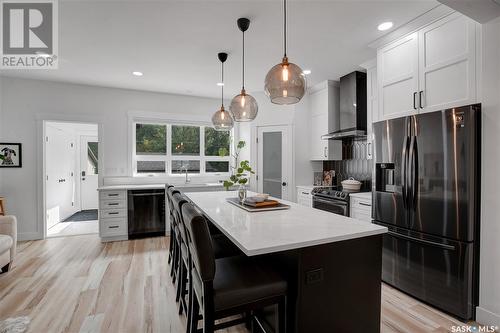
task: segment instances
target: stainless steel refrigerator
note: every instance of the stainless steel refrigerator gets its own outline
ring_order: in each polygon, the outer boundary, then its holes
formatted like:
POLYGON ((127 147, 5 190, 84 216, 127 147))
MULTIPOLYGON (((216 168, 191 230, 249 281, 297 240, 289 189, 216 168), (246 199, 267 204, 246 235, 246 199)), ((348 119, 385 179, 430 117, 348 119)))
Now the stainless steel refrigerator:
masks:
POLYGON ((373 218, 375 223, 388 227, 389 231, 384 237, 383 248, 383 281, 427 303, 464 320, 475 318, 475 307, 478 303, 480 168, 480 104, 383 121, 374 124, 374 147, 373 218))

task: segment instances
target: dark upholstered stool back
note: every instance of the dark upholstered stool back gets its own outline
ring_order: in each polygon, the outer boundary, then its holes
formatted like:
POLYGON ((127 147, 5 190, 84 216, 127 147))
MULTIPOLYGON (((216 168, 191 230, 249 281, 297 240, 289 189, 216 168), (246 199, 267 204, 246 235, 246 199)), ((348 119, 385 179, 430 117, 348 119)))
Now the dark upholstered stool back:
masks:
POLYGON ((175 222, 177 221, 172 221, 173 220, 175 219, 175 215, 174 206, 172 198, 173 194, 177 193, 181 194, 179 193, 181 192, 173 187, 171 187, 167 189, 167 199, 169 207, 170 218, 171 222, 173 222, 175 226, 175 222))
POLYGON ((181 194, 177 192, 178 193, 173 193, 172 197, 172 201, 174 218, 175 219, 184 242, 186 242, 185 235, 185 228, 182 216, 182 206, 188 202, 187 198, 181 194))
POLYGON ((182 214, 186 226, 188 246, 191 254, 194 268, 194 270, 197 274, 199 279, 204 282, 213 280, 215 275, 215 260, 213 247, 208 225, 206 220, 192 204, 187 203, 182 206, 182 214))

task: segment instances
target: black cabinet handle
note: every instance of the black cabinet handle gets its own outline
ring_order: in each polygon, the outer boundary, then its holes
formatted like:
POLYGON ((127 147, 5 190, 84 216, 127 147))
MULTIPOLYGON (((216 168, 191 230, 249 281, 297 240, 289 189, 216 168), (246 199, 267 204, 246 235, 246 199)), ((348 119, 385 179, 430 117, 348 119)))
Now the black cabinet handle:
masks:
POLYGON ((119 205, 119 203, 109 203, 108 206, 115 206, 119 205))
POLYGON ((287 186, 287 183, 286 182, 282 182, 282 186, 287 186))
POLYGON ((302 194, 309 195, 311 193, 307 192, 302 192, 302 194))
POLYGON ((367 204, 365 203, 359 202, 359 205, 364 206, 372 207, 371 206, 371 204, 367 204))
POLYGON ((108 213, 108 215, 117 215, 120 213, 118 212, 112 212, 108 213))
POLYGON ((413 97, 413 107, 416 111, 417 108, 416 103, 416 98, 417 92, 414 92, 413 97))
POLYGON ((114 197, 119 195, 115 193, 113 194, 108 194, 109 197, 114 197))
POLYGON ((119 228, 119 226, 110 226, 107 228, 112 229, 119 228))
POLYGON ((419 94, 419 106, 422 110, 423 107, 422 102, 423 91, 420 91, 419 94))

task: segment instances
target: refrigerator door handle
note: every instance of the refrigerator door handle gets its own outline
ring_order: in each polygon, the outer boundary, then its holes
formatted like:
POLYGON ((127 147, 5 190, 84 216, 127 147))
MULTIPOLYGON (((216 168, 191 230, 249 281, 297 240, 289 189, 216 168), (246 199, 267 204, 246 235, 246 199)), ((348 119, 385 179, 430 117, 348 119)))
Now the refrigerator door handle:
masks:
POLYGON ((408 208, 407 205, 407 176, 408 178, 407 172, 407 168, 408 162, 407 164, 408 146, 408 137, 406 134, 403 142, 402 161, 401 176, 402 190, 403 204, 403 208, 408 208))
POLYGON ((409 158, 409 170, 407 173, 407 181, 409 185, 408 188, 408 208, 416 209, 416 199, 417 193, 416 189, 417 171, 417 167, 418 165, 416 159, 416 136, 412 136, 410 141, 409 158))
POLYGON ((455 246, 440 243, 422 239, 409 236, 395 232, 391 231, 388 231, 388 235, 398 238, 423 244, 426 245, 442 248, 448 250, 454 251, 455 250, 455 246))

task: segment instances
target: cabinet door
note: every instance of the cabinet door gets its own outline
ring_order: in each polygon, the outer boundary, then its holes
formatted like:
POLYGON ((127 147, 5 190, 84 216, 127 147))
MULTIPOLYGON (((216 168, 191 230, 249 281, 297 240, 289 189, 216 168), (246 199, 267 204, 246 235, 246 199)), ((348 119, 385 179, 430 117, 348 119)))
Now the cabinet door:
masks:
POLYGON ((419 51, 420 87, 419 106, 422 112, 428 112, 476 103, 476 36, 476 24, 470 19, 458 13, 449 16, 426 27, 419 32, 419 51))
POLYGON ((377 60, 379 99, 379 107, 378 112, 380 116, 380 120, 390 119, 416 113, 415 102, 415 95, 418 91, 418 33, 414 33, 410 35, 384 47, 378 50, 377 60))
POLYGON ((373 123, 379 121, 378 107, 377 69, 378 68, 374 67, 367 70, 367 159, 373 159, 373 123))
POLYGON ((310 160, 326 160, 328 156, 328 141, 321 139, 321 136, 328 133, 328 114, 321 114, 317 115, 313 115, 311 118, 310 143, 310 160))

